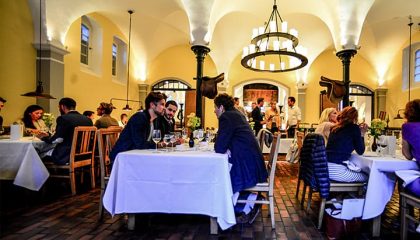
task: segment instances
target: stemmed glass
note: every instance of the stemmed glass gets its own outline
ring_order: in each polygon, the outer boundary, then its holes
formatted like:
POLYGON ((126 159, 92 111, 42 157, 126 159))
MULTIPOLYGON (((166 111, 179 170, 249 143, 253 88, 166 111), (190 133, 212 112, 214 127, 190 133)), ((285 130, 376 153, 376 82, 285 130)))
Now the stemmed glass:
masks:
POLYGON ((196 136, 194 137, 196 137, 198 141, 198 146, 196 147, 199 147, 200 142, 203 141, 204 137, 205 139, 205 133, 203 129, 198 129, 197 132, 196 136))
POLYGON ((381 137, 380 135, 377 142, 378 146, 379 156, 384 156, 383 151, 386 146, 387 148, 387 140, 385 136, 381 135, 381 137))
POLYGON ((207 143, 208 149, 208 150, 212 150, 210 148, 210 141, 211 143, 214 137, 214 135, 213 131, 209 130, 206 132, 206 137, 205 139, 207 143))
POLYGON ((155 143, 156 144, 156 148, 155 152, 158 152, 157 147, 158 142, 161 140, 161 131, 159 130, 153 130, 152 135, 152 139, 155 143))
POLYGON ((164 135, 164 139, 165 147, 167 147, 168 146, 171 140, 171 135, 170 134, 166 134, 164 135))
POLYGON ((170 134, 171 139, 170 137, 171 148, 172 147, 173 148, 174 147, 174 143, 176 143, 177 139, 176 133, 172 132, 170 134))

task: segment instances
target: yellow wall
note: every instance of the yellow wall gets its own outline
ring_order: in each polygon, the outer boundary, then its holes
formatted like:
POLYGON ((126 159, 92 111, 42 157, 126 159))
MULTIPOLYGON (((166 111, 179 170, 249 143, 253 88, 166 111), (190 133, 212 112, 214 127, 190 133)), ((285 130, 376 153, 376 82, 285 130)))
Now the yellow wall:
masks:
POLYGON ((16 0, 12 1, 0 1, 0 37, 1 41, 0 48, 2 55, 0 59, 0 96, 8 100, 0 114, 4 117, 4 125, 9 125, 22 116, 25 109, 28 105, 37 103, 35 98, 22 97, 21 94, 35 90, 36 84, 36 51, 33 45, 33 27, 32 18, 28 4, 26 0, 16 0))
MULTIPOLYGON (((402 52, 409 44, 408 40, 407 42, 403 44, 403 45, 394 58, 389 71, 387 75, 388 77, 387 85, 388 89, 387 96, 387 111, 390 115, 390 126, 396 127, 400 127, 404 120, 394 120, 393 117, 397 116, 398 109, 404 109, 406 104, 408 101, 408 90, 402 91, 402 52)), ((410 98, 411 100, 420 98, 420 88, 414 88, 412 87, 410 91, 410 98)), ((420 42, 420 32, 412 35, 412 43, 420 42)))
MULTIPOLYGON (((191 49, 191 45, 179 45, 167 49, 155 58, 150 65, 147 81, 145 83, 149 84, 149 92, 152 86, 163 79, 170 78, 180 79, 190 85, 194 90, 196 87, 196 81, 192 79, 196 77, 197 69, 197 63, 195 55, 191 49)), ((214 111, 213 100, 205 98, 205 109, 204 113, 205 119, 205 127, 218 127, 218 123, 214 111)), ((216 76, 217 74, 214 63, 209 55, 207 55, 204 60, 203 69, 203 76, 216 76)))
MULTIPOLYGON (((65 74, 64 95, 75 99, 78 103, 77 110, 80 112, 87 110, 95 111, 100 102, 109 102, 111 98, 117 98, 126 99, 126 85, 113 82, 111 71, 112 57, 111 59, 113 37, 117 36, 127 42, 119 29, 111 22, 106 18, 99 14, 90 14, 88 16, 94 19, 102 28, 102 50, 103 54, 101 75, 94 74, 81 70, 80 61, 80 33, 81 17, 74 22, 67 33, 65 43, 70 54, 66 55, 64 60, 65 64, 65 74)), ((137 84, 132 75, 134 67, 130 64, 130 77, 129 94, 128 98, 134 100, 138 100, 138 89, 137 84)), ((118 108, 113 111, 112 116, 118 120, 123 108, 127 104, 123 101, 116 101, 112 103, 118 108)), ((132 108, 137 104, 129 103, 133 110, 129 115, 133 114, 137 109, 132 108)))

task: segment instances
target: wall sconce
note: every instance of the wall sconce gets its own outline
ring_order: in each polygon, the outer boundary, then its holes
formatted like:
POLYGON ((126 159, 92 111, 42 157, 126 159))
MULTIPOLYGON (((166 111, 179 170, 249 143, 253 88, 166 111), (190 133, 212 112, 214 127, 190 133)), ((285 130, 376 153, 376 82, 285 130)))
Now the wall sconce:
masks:
POLYGON ((406 110, 404 109, 399 109, 397 113, 397 116, 393 118, 396 119, 403 119, 403 118, 400 114, 400 112, 406 110))

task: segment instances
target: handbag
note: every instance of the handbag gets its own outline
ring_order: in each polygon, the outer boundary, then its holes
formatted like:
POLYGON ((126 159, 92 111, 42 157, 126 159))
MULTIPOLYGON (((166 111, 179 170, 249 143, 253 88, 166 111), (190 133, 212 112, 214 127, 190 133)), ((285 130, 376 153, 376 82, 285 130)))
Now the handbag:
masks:
POLYGON ((326 227, 326 231, 327 239, 331 240, 340 239, 359 239, 360 232, 362 224, 362 218, 354 218, 351 220, 346 220, 333 217, 342 211, 340 210, 335 210, 330 214, 326 211, 325 217, 326 227))

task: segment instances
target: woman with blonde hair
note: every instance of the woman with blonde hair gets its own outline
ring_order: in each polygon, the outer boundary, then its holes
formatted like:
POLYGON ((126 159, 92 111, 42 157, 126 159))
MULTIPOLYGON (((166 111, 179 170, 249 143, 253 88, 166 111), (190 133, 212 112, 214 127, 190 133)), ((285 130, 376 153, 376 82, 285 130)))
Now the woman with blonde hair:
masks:
POLYGON ((364 182, 369 178, 364 173, 351 170, 346 166, 345 161, 349 160, 353 151, 357 151, 357 154, 361 155, 365 152, 364 138, 367 128, 366 124, 357 125, 358 115, 357 110, 353 107, 347 106, 337 115, 337 124, 331 128, 331 132, 329 136, 329 140, 326 149, 329 173, 329 178, 336 181, 345 182, 364 182))
POLYGON ((322 111, 319 121, 319 124, 316 129, 315 132, 323 136, 324 138, 325 144, 327 144, 327 143, 331 128, 332 127, 337 123, 337 110, 334 108, 327 108, 322 111))
POLYGON ((275 101, 271 101, 270 104, 270 108, 266 110, 265 115, 266 120, 267 118, 266 128, 272 132, 274 133, 279 131, 279 129, 281 126, 281 120, 279 112, 276 105, 277 105, 277 102, 275 101))

